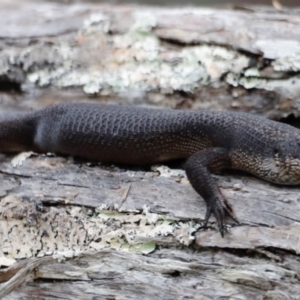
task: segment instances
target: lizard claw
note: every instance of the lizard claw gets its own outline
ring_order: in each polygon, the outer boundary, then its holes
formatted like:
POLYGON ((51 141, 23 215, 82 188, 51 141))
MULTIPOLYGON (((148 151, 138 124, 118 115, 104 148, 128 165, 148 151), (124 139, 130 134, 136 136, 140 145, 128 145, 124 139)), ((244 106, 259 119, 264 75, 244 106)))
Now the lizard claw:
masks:
POLYGON ((203 227, 201 228, 207 228, 207 225, 210 218, 212 214, 215 216, 220 233, 223 238, 225 236, 224 235, 227 231, 226 220, 231 219, 237 223, 238 225, 239 223, 238 219, 235 216, 231 206, 225 201, 222 199, 218 199, 211 201, 207 204, 207 209, 203 227))

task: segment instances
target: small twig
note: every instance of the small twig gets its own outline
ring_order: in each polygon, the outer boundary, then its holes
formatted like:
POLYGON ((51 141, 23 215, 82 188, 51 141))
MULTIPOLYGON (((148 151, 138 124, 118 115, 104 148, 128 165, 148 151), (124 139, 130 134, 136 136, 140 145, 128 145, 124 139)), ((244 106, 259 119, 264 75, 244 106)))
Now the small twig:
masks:
POLYGON ((283 7, 279 0, 272 0, 272 4, 274 8, 278 10, 282 10, 283 7))
POLYGON ((127 188, 124 192, 121 199, 121 204, 119 209, 121 208, 123 204, 126 200, 129 194, 131 188, 131 184, 129 184, 127 188))

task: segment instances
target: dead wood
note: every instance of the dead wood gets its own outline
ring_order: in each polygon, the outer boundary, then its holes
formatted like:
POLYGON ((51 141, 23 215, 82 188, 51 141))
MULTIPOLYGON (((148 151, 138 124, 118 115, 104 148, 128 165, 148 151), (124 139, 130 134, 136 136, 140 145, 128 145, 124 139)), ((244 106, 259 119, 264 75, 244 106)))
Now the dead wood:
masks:
MULTIPOLYGON (((272 185, 245 174, 233 173, 215 176, 220 188, 233 206, 241 224, 231 228, 225 238, 221 238, 213 222, 209 230, 201 230, 194 236, 204 218, 205 210, 203 201, 191 188, 182 170, 159 167, 151 170, 93 164, 68 158, 40 155, 28 157, 21 165, 12 165, 10 156, 3 156, 0 166, 0 265, 4 266, 0 273, 0 297, 7 299, 96 299, 154 299, 216 299, 222 297, 233 299, 299 299, 299 189, 272 185)), ((1 110, 36 108, 55 102, 81 100, 116 102, 165 106, 179 108, 235 110, 252 112, 275 118, 285 117, 292 114, 299 116, 299 47, 300 18, 297 10, 276 11, 268 8, 228 9, 221 10, 204 8, 161 8, 130 6, 115 6, 86 3, 70 5, 42 2, 11 2, 1 0, 0 5, 0 88, 1 110)))

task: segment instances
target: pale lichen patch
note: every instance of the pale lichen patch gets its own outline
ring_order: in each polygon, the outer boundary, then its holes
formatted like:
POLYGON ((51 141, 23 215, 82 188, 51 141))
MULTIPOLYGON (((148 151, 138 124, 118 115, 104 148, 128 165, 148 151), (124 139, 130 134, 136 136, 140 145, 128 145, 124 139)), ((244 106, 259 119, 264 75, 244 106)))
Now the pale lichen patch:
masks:
POLYGON ((21 166, 26 159, 35 154, 35 153, 31 151, 29 152, 23 152, 17 155, 12 159, 11 163, 13 167, 21 166))
POLYGON ((12 258, 8 258, 4 256, 0 256, 0 267, 8 267, 12 265, 16 262, 16 260, 12 258))
POLYGON ((101 32, 106 33, 109 31, 111 23, 109 17, 104 14, 100 12, 96 13, 93 13, 86 18, 83 23, 82 33, 89 34, 101 32))
POLYGON ((272 65, 275 71, 280 72, 299 72, 300 68, 300 55, 294 55, 292 56, 280 58, 272 62, 272 65))
POLYGON ((151 170, 159 172, 159 174, 160 176, 169 178, 170 177, 175 177, 186 178, 186 174, 184 170, 174 169, 170 169, 169 167, 162 165, 155 165, 151 167, 151 170))
MULTIPOLYGON (((112 21, 110 16, 100 12, 92 14, 86 18, 73 43, 37 44, 26 47, 19 53, 17 52, 6 56, 12 56, 11 60, 22 64, 28 80, 42 87, 48 86, 67 87, 80 86, 86 94, 119 94, 131 92, 159 92, 163 94, 171 94, 175 91, 192 92, 201 85, 207 85, 218 80, 229 71, 239 74, 249 63, 249 58, 242 54, 222 46, 206 45, 189 46, 175 49, 170 49, 164 46, 154 31, 157 22, 155 14, 145 11, 137 11, 133 16, 133 22, 124 33, 109 33, 112 21)), ((4 68, 5 73, 9 65, 4 68)))
POLYGON ((17 259, 43 255, 60 252, 97 250, 109 248, 146 253, 152 252, 155 248, 157 242, 164 243, 164 237, 172 238, 188 246, 192 240, 190 236, 195 229, 189 227, 195 227, 195 224, 186 224, 183 222, 177 223, 173 220, 167 219, 162 215, 150 213, 148 208, 144 207, 143 213, 120 213, 114 210, 96 210, 94 214, 87 214, 85 209, 76 206, 52 207, 38 212, 34 202, 20 198, 11 196, 7 196, 0 201, 0 237, 1 249, 3 253, 1 257, 17 259), (35 221, 33 223, 28 221, 34 214, 35 221), (184 238, 185 234, 189 236, 184 238))

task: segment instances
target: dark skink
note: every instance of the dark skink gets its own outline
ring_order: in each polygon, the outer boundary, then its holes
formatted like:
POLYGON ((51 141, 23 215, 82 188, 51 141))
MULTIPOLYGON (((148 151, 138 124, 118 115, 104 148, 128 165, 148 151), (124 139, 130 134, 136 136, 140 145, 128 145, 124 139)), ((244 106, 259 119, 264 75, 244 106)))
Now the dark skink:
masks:
POLYGON ((226 220, 230 218, 236 220, 232 208, 221 193, 211 174, 225 168, 243 170, 268 181, 280 184, 293 185, 300 183, 300 131, 294 127, 249 114, 226 112, 202 111, 167 110, 151 109, 125 106, 79 103, 69 103, 56 105, 33 112, 0 117, 0 152, 16 152, 32 150, 38 152, 51 152, 77 156, 98 161, 125 164, 141 165, 157 163, 177 159, 186 159, 185 168, 188 179, 195 190, 202 196, 206 203, 207 211, 204 225, 206 226, 211 214, 215 215, 222 237, 226 229, 226 220))

